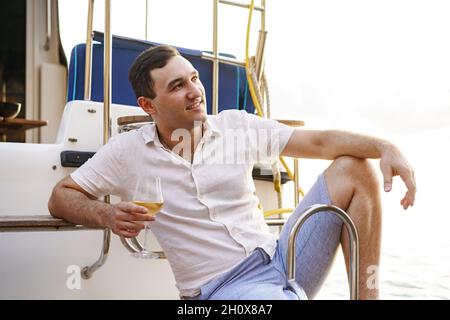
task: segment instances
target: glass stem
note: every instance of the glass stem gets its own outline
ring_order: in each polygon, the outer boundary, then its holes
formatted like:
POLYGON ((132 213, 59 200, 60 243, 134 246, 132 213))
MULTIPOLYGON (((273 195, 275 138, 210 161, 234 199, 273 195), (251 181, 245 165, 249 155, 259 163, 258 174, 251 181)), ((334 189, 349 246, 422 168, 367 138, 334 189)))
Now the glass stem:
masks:
POLYGON ((147 239, 148 231, 148 227, 146 224, 144 234, 144 240, 143 251, 147 251, 147 239))

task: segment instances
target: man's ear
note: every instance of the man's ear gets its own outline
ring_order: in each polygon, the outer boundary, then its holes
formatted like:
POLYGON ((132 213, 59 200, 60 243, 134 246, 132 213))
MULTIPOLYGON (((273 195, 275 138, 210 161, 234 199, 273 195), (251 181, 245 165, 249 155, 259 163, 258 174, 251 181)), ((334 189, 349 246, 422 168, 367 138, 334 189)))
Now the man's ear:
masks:
POLYGON ((147 113, 151 115, 155 113, 156 111, 155 107, 151 100, 151 99, 142 96, 137 99, 137 101, 138 105, 147 113))

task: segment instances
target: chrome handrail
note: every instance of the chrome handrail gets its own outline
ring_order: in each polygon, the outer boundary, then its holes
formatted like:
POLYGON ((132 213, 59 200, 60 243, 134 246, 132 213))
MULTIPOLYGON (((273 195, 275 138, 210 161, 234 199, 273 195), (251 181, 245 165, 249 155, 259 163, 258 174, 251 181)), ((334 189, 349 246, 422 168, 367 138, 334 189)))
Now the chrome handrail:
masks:
MULTIPOLYGON (((103 143, 106 144, 111 136, 111 117, 110 113, 111 101, 111 72, 112 66, 111 62, 112 48, 111 17, 111 0, 105 0, 105 23, 104 46, 104 112, 103 121, 104 119, 103 128, 103 143)), ((89 279, 95 271, 101 267, 106 261, 108 254, 110 245, 111 231, 110 229, 105 229, 103 233, 103 240, 102 251, 99 258, 93 265, 84 267, 82 270, 82 277, 85 279, 89 279)), ((105 203, 110 203, 110 196, 105 196, 105 203)))
MULTIPOLYGON (((121 236, 120 237, 121 242, 125 247, 126 249, 132 253, 134 253, 139 252, 143 250, 143 246, 140 243, 137 238, 125 238, 121 236)), ((163 251, 152 251, 150 252, 158 255, 158 259, 165 259, 166 257, 163 251)))
POLYGON ((219 66, 218 55, 219 57, 218 50, 218 10, 219 0, 213 0, 213 50, 212 54, 214 59, 213 60, 213 74, 212 89, 213 87, 212 94, 212 114, 214 115, 218 114, 218 107, 219 95, 218 91, 219 85, 219 66))
POLYGON ((240 61, 236 59, 224 56, 220 56, 216 57, 212 54, 206 52, 202 52, 201 54, 201 58, 204 59, 212 61, 218 60, 218 62, 235 66, 245 67, 245 61, 240 61))
POLYGON ((51 0, 47 0, 46 7, 46 32, 45 37, 44 50, 48 51, 50 48, 52 33, 52 5, 51 0))
POLYGON ((93 30, 93 16, 94 0, 89 0, 88 8, 87 31, 85 50, 85 68, 84 91, 84 100, 91 101, 91 92, 92 70, 92 64, 93 30))
POLYGON ((145 0, 145 39, 147 42, 148 38, 148 0, 145 0))
POLYGON ((294 161, 294 203, 295 207, 297 207, 299 203, 299 184, 298 165, 298 158, 294 158, 293 163, 294 161))
POLYGON ((91 278, 91 277, 96 270, 97 270, 105 263, 108 256, 110 244, 111 233, 110 229, 105 229, 103 232, 103 241, 102 250, 100 256, 96 262, 93 265, 84 267, 81 272, 81 275, 83 279, 87 279, 91 278))
MULTIPOLYGON (((125 248, 129 251, 133 253, 141 251, 140 247, 141 248, 142 247, 138 241, 132 241, 133 244, 130 243, 128 239, 123 237, 124 236, 119 236, 121 242, 125 248)), ((134 237, 133 239, 135 239, 134 237)))
MULTIPOLYGON (((220 3, 229 5, 233 6, 240 7, 248 9, 250 8, 250 5, 246 3, 236 2, 238 1, 223 0, 219 0, 220 3)), ((254 10, 265 12, 265 5, 263 4, 260 6, 254 6, 254 10)))
POLYGON ((350 239, 350 255, 349 260, 350 269, 349 273, 350 289, 350 296, 351 300, 355 300, 359 299, 359 240, 356 228, 353 222, 347 213, 338 207, 331 205, 314 205, 308 208, 298 219, 291 230, 288 241, 287 266, 287 275, 288 283, 297 294, 302 298, 307 298, 307 297, 303 289, 299 286, 295 280, 295 257, 296 239, 301 227, 306 221, 310 217, 315 214, 322 211, 330 211, 339 217, 343 222, 349 233, 350 239))

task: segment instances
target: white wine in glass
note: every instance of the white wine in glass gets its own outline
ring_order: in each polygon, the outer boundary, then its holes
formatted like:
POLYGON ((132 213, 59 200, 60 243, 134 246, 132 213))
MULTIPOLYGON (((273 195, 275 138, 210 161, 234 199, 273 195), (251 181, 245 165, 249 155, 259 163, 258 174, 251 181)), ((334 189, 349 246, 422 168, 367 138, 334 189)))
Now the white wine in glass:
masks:
POLYGON ((159 212, 163 205, 163 202, 148 202, 136 200, 131 201, 136 204, 144 207, 148 210, 148 214, 155 214, 159 212))
MULTIPOLYGON (((161 186, 161 179, 158 177, 147 180, 139 180, 134 193, 132 202, 136 204, 144 207, 148 210, 148 214, 154 215, 158 213, 161 209, 163 205, 163 200, 161 186)), ((142 258, 146 259, 159 258, 159 255, 151 252, 147 250, 147 239, 149 226, 149 222, 145 220, 144 225, 145 225, 143 249, 139 252, 133 253, 132 255, 137 258, 142 258)))

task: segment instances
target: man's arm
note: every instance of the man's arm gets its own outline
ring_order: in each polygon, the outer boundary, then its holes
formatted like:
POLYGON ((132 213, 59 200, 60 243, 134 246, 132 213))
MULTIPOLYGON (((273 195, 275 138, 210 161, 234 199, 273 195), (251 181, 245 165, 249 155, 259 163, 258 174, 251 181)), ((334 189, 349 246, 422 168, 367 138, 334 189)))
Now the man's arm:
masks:
POLYGON ((366 159, 367 158, 376 159, 380 158, 380 166, 384 179, 384 191, 389 192, 392 187, 392 178, 397 175, 401 177, 405 184, 408 190, 401 202, 404 209, 414 204, 416 189, 416 185, 414 176, 414 172, 406 159, 397 147, 388 141, 369 136, 336 130, 321 131, 296 129, 281 154, 283 156, 332 160, 345 155, 366 159))
POLYGON ((58 183, 54 188, 48 203, 48 207, 50 212, 54 217, 61 218, 70 222, 90 227, 101 228, 110 228, 115 234, 127 237, 136 237, 140 230, 144 228, 143 224, 136 221, 154 221, 154 216, 146 214, 148 209, 130 202, 122 202, 112 205, 98 200, 83 189, 68 175, 58 183))
POLYGON ((321 131, 315 130, 308 130, 296 129, 291 137, 282 153, 282 156, 319 159, 333 160, 340 156, 348 155, 360 158, 380 158, 382 150, 392 145, 388 141, 359 134, 336 130, 321 131))

